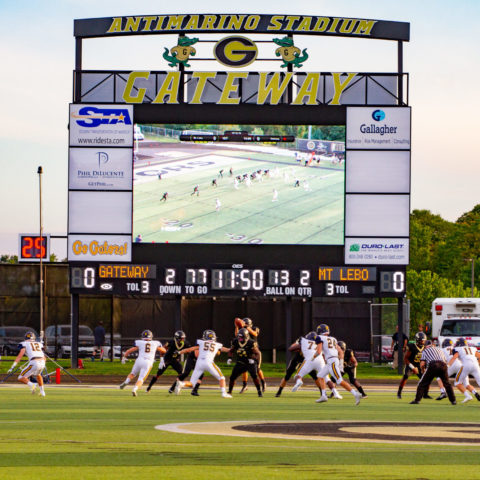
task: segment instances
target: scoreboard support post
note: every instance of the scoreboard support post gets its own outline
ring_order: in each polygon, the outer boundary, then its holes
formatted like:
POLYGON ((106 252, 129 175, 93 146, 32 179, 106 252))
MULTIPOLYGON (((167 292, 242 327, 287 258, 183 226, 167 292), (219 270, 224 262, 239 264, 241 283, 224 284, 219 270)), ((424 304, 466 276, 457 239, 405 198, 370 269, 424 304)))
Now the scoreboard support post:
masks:
POLYGON ((404 319, 404 304, 403 297, 399 297, 397 305, 398 329, 398 334, 399 338, 398 347, 398 373, 401 374, 403 373, 404 362, 403 355, 403 345, 404 319))
POLYGON ((71 297, 71 368, 78 369, 78 342, 79 320, 79 294, 72 294, 71 297))
POLYGON ((285 307, 286 330, 285 339, 286 363, 288 366, 291 356, 291 352, 289 351, 289 347, 292 343, 292 299, 289 295, 287 298, 286 296, 285 307))

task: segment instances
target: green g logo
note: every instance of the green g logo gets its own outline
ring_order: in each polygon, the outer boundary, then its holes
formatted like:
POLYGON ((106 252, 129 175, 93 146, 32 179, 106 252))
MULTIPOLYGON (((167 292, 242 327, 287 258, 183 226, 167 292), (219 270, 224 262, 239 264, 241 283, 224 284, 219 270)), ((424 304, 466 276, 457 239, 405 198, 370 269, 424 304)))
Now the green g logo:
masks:
POLYGON ((233 67, 237 68, 246 66, 254 62, 258 54, 258 49, 255 43, 246 37, 238 36, 230 36, 222 39, 215 44, 213 53, 216 59, 222 64, 229 67, 233 67))

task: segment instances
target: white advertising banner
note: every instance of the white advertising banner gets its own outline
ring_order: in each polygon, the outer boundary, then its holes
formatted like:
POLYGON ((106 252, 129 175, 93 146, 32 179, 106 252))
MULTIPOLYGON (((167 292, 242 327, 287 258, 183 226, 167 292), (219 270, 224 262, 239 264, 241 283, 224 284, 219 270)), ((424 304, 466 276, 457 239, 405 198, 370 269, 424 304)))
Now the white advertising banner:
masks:
POLYGON ((70 104, 69 124, 70 146, 129 147, 133 145, 133 105, 98 105, 70 104))
POLYGON ((346 145, 348 149, 402 149, 409 150, 411 147, 411 130, 410 126, 411 110, 409 107, 347 107, 346 136, 346 145))
POLYGON ((69 189, 98 190, 132 190, 132 169, 133 161, 131 148, 70 148, 69 155, 69 189))
POLYGON ((386 237, 409 237, 409 195, 392 195, 388 194, 380 195, 367 194, 363 195, 359 194, 347 194, 345 204, 346 208, 345 217, 345 237, 361 237, 365 236, 386 237))
POLYGON ((69 191, 69 217, 68 233, 129 234, 132 232, 132 196, 131 192, 108 192, 86 191, 69 191))
POLYGON ((409 238, 345 238, 345 264, 367 265, 370 264, 374 265, 376 264, 381 265, 385 264, 392 265, 408 265, 409 261, 409 238))
POLYGON ((410 151, 356 151, 352 150, 347 152, 346 171, 346 193, 410 193, 410 151))
POLYGON ((83 261, 106 262, 131 262, 131 257, 132 243, 131 236, 125 235, 74 235, 68 235, 68 261, 83 261))

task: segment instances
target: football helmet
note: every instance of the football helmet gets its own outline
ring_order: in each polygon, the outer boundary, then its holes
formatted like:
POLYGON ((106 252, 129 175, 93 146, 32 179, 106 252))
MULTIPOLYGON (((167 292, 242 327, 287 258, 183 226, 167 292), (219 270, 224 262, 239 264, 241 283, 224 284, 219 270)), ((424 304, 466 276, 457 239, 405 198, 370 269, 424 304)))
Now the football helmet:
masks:
POLYGON ((204 331, 202 336, 203 340, 210 341, 216 341, 216 335, 214 331, 209 329, 204 331))
POLYGON ((174 339, 177 341, 181 341, 185 340, 186 336, 185 332, 181 330, 179 330, 174 333, 174 339))
POLYGON ((338 345, 342 350, 343 351, 345 352, 346 350, 346 343, 343 341, 338 341, 338 345))
POLYGON ((434 343, 430 340, 426 340, 425 343, 426 348, 428 346, 432 346, 433 344, 434 343))
POLYGON ((237 339, 241 342, 245 342, 249 340, 249 333, 247 329, 246 328, 242 328, 238 331, 237 335, 237 339))
POLYGON ((153 338, 153 334, 151 330, 144 330, 141 334, 141 339, 148 340, 152 340, 153 338))
POLYGON ((427 338, 425 333, 421 332, 417 332, 415 335, 415 343, 419 346, 425 345, 426 340, 427 338))
POLYGON ((248 317, 244 317, 246 318, 243 318, 243 320, 245 327, 249 327, 251 328, 253 324, 252 320, 248 317))
POLYGON ((453 346, 453 341, 449 338, 447 338, 443 340, 442 344, 442 348, 444 348, 448 347, 453 346))
POLYGON ((467 346, 467 342, 466 342, 465 338, 462 337, 460 338, 456 341, 455 346, 467 346))
POLYGON ((330 332, 329 327, 329 326, 325 324, 321 324, 317 326, 317 334, 320 335, 329 335, 330 332))
POLYGON ((29 340, 34 341, 36 340, 36 336, 34 332, 30 331, 29 331, 25 333, 25 340, 29 340))
POLYGON ((305 337, 308 340, 314 341, 316 339, 317 335, 314 331, 309 332, 305 337))

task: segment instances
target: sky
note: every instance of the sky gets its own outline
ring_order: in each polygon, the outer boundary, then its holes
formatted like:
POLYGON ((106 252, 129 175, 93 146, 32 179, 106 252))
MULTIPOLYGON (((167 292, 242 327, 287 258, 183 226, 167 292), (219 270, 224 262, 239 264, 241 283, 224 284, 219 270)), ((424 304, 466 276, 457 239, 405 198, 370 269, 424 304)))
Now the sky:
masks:
MULTIPOLYGON (((67 235, 68 104, 72 101, 72 83, 75 55, 73 19, 131 15, 199 13, 255 13, 333 16, 409 22, 411 27, 411 41, 404 44, 404 71, 409 73, 409 104, 412 108, 412 153, 411 208, 429 210, 452 222, 480 202, 480 158, 475 139, 478 134, 478 117, 480 110, 480 90, 476 79, 480 78, 480 56, 478 50, 478 22, 480 18, 480 2, 476 0, 402 0, 321 0, 292 2, 284 0, 245 0, 239 3, 211 0, 200 2, 184 0, 177 9, 159 1, 89 0, 0 0, 0 200, 0 254, 17 254, 18 233, 34 233, 39 231, 39 183, 38 166, 43 166, 42 187, 44 233, 67 235)), ((297 43, 309 48, 310 58, 303 71, 396 72, 396 42, 374 40, 315 37, 303 37, 297 43)), ((87 69, 126 70, 168 70, 161 56, 164 46, 172 47, 175 37, 145 36, 88 40, 84 42, 83 68, 87 69)), ((66 256, 66 240, 59 239, 52 242, 52 251, 62 258, 66 256)), ((202 70, 198 62, 194 69, 202 70)))

